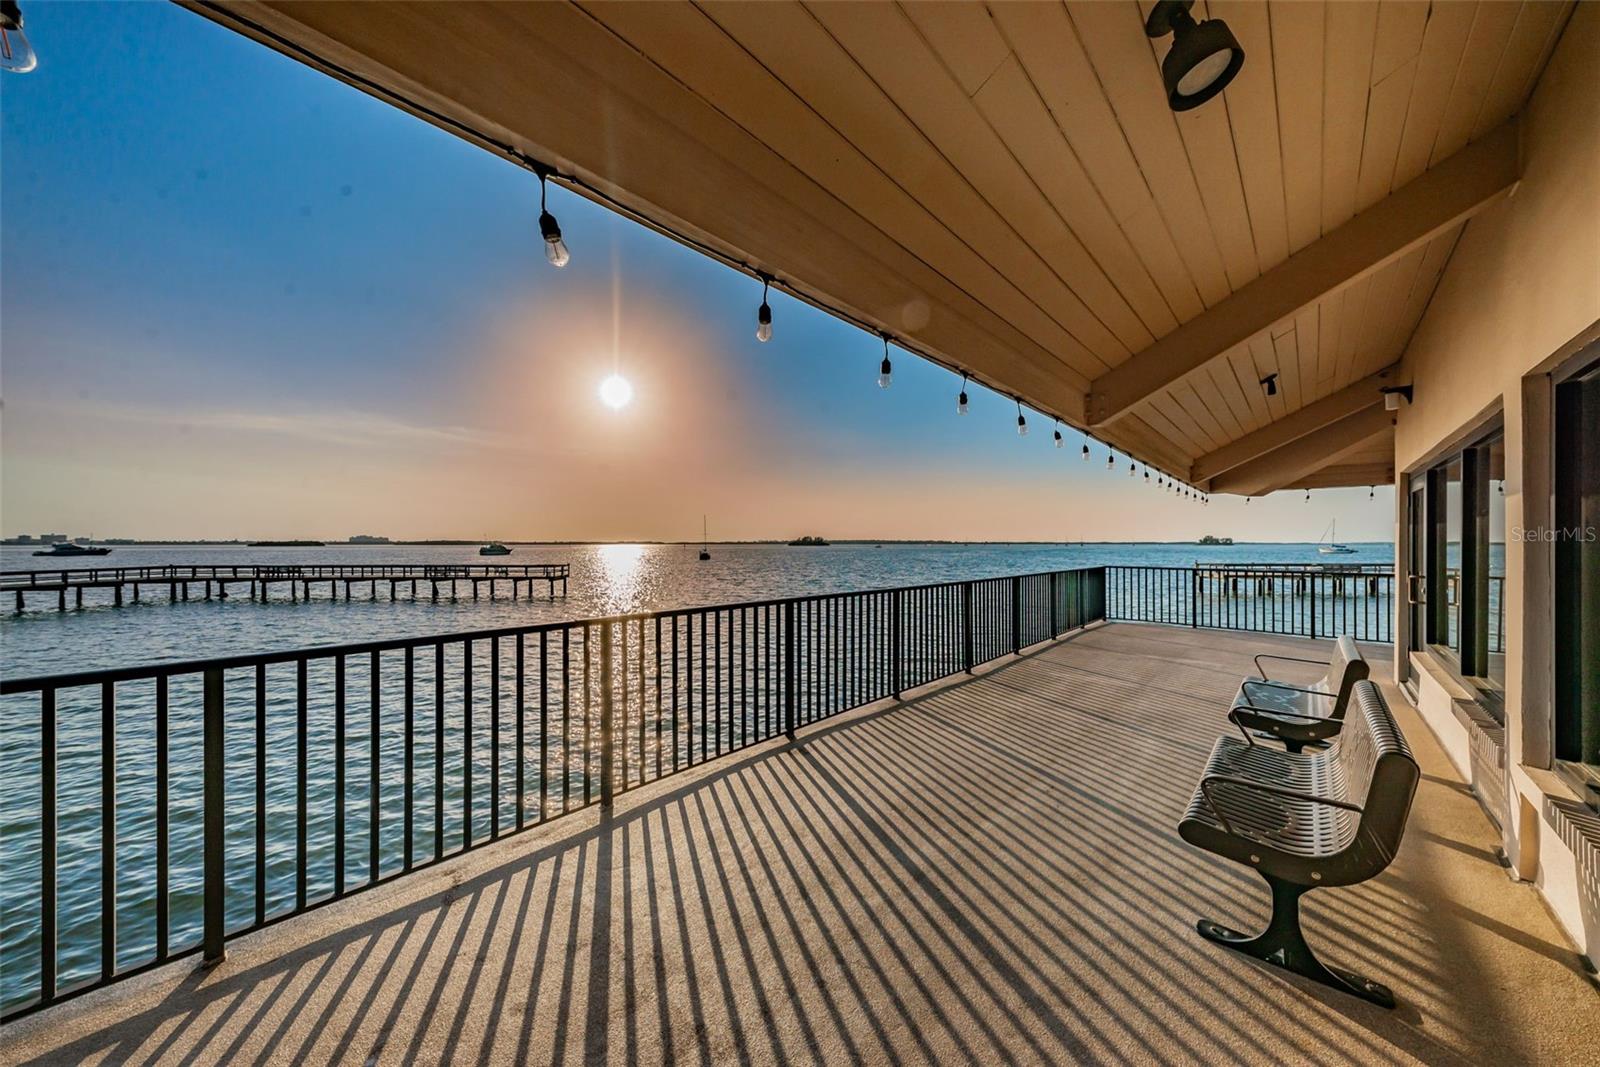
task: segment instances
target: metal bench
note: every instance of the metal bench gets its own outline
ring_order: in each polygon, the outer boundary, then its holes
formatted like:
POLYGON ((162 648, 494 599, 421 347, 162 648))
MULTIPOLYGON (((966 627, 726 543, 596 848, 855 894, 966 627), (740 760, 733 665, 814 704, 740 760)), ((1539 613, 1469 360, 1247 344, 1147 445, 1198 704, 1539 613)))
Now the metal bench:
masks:
POLYGON ((1399 846, 1419 776, 1418 767, 1376 684, 1357 681, 1345 729, 1325 752, 1295 754, 1225 735, 1216 742, 1178 832, 1190 844, 1257 869, 1272 890, 1273 911, 1266 929, 1253 937, 1204 919, 1196 925, 1202 937, 1391 1009, 1395 1002, 1391 991, 1381 984, 1320 962, 1304 939, 1299 922, 1299 897, 1314 887, 1352 885, 1374 877, 1388 866, 1399 846))
POLYGON ((1340 731, 1355 683, 1370 676, 1369 666, 1350 637, 1342 635, 1336 642, 1332 659, 1325 661, 1268 654, 1254 656, 1258 674, 1242 681, 1228 717, 1246 733, 1281 741, 1289 752, 1300 753, 1306 745, 1330 739, 1340 731), (1261 664, 1265 660, 1326 665, 1324 678, 1306 687, 1270 678, 1261 664))

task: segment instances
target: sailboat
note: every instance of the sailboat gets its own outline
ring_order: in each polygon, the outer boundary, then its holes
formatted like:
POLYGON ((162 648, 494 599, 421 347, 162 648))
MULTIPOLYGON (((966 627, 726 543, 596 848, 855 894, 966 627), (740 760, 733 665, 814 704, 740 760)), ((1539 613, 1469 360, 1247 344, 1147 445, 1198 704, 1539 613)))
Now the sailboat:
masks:
POLYGON ((703 514, 703 528, 702 547, 699 553, 698 557, 700 561, 709 561, 711 556, 708 550, 707 533, 707 528, 705 516, 703 514))
POLYGON ((1322 554, 1353 554, 1356 550, 1336 540, 1336 519, 1330 521, 1330 525, 1319 542, 1317 551, 1322 554))

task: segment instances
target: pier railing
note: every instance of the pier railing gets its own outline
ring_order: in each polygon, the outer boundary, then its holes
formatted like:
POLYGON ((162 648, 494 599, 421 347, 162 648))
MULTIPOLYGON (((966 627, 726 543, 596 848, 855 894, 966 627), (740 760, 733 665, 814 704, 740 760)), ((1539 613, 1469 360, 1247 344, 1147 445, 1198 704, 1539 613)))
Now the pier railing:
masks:
POLYGON ((1112 566, 1107 568, 1107 617, 1114 620, 1152 622, 1184 626, 1254 631, 1312 638, 1348 635, 1361 642, 1391 643, 1394 638, 1395 583, 1392 570, 1367 566, 1289 567, 1230 564, 1198 564, 1192 567, 1112 566))
POLYGON ((531 626, 0 681, 6 771, 0 792, 6 822, 0 880, 9 915, 0 944, 0 1018, 10 1018, 187 955, 220 960, 226 941, 649 783, 858 707, 965 670, 1106 617, 1106 569, 1088 569, 764 601, 531 626))
POLYGON ((409 579, 415 577, 478 579, 500 578, 563 579, 570 575, 569 563, 513 564, 450 564, 390 563, 386 564, 310 564, 170 565, 0 570, 0 591, 29 588, 142 582, 207 581, 248 581, 253 579, 326 581, 333 580, 409 579))

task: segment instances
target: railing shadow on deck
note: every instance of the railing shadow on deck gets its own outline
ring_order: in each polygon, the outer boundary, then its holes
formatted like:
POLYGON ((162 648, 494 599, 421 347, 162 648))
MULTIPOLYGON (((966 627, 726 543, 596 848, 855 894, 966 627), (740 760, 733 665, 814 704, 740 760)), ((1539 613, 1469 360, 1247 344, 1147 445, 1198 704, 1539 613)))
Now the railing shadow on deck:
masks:
MULTIPOLYGON (((741 753, 678 783, 658 783, 608 813, 588 813, 550 829, 558 838, 389 910, 385 893, 336 907, 385 911, 258 963, 265 930, 234 946, 240 961, 186 977, 157 1004, 53 1050, 48 1059, 334 1060, 383 1056, 457 1063, 605 1057, 611 1041, 625 1043, 624 1059, 783 1056, 817 1061, 904 1058, 1170 1059, 1178 1053, 1219 1061, 1316 1059, 1334 1051, 1380 1059, 1397 1048, 1430 1063, 1468 1062, 1397 1016, 1296 981, 1298 1013, 1281 1015, 1282 981, 1231 957, 1212 958, 1186 936, 1196 909, 1236 916, 1254 888, 1247 873, 1197 856, 1177 841, 1171 809, 1198 767, 1214 704, 1236 675, 1199 671, 1127 721, 1106 726, 1098 710, 1116 704, 1126 684, 1093 678, 1059 651, 1078 640, 1093 657, 1094 628, 901 701, 886 702, 741 753), (1131 843, 1152 863, 1184 870, 1182 882, 1119 880, 1103 861, 1131 843), (1111 755, 1163 729, 1175 744, 1141 748, 1156 764, 1137 773, 1111 755), (1155 776, 1184 784, 1160 790, 1152 811, 1137 808, 1155 776), (1237 1014, 1251 1021, 1243 1034, 1214 1024, 1237 1014)), ((1362 951, 1392 951, 1413 983, 1462 980, 1408 937, 1374 944, 1420 922, 1419 906, 1380 880, 1352 909, 1319 909, 1316 932, 1362 951)))

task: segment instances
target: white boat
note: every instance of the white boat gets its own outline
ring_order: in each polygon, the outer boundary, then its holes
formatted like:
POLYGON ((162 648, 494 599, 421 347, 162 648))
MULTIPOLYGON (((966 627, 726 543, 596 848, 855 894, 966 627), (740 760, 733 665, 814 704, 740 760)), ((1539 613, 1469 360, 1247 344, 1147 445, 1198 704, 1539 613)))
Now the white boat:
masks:
POLYGON ((1356 550, 1342 543, 1336 542, 1336 519, 1331 521, 1329 527, 1324 533, 1323 538, 1319 541, 1318 548, 1319 554, 1354 554, 1356 550))

